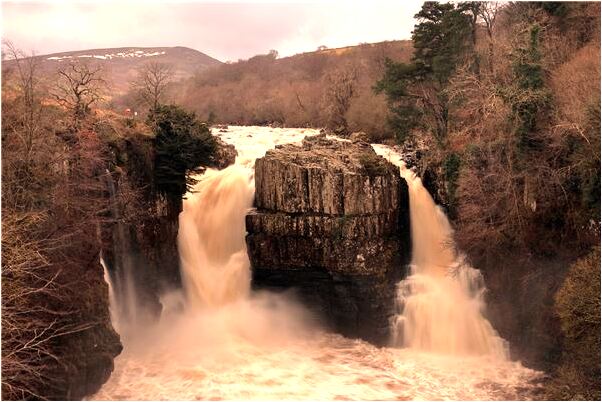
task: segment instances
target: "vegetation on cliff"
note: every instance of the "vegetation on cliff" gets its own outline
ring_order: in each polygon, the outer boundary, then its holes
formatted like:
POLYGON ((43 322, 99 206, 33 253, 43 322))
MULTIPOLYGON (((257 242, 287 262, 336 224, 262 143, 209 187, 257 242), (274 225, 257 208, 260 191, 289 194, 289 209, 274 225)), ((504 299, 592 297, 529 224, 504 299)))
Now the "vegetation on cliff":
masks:
MULTIPOLYGON (((446 90, 450 79, 460 63, 466 61, 465 56, 473 46, 471 23, 478 10, 467 5, 474 3, 461 3, 457 6, 449 3, 425 2, 421 10, 415 17, 418 22, 412 34, 414 53, 410 64, 397 63, 387 59, 385 74, 375 87, 375 91, 386 95, 390 111, 389 123, 399 142, 403 142, 414 128, 420 127, 429 131, 439 143, 443 143, 447 137, 449 121, 450 98, 446 90)), ((467 63, 475 63, 472 57, 467 63)))
POLYGON ((444 195, 440 200, 455 217, 460 243, 468 251, 494 254, 512 247, 551 256, 558 251, 558 239, 568 250, 597 243, 597 223, 599 219, 600 136, 599 51, 599 5, 590 3, 564 5, 561 10, 550 11, 548 3, 513 3, 497 9, 485 31, 480 24, 473 32, 472 23, 490 15, 491 9, 469 7, 471 3, 447 4, 427 2, 416 16, 418 20, 413 36, 415 52, 410 64, 388 62, 386 72, 375 88, 388 96, 391 115, 390 125, 401 141, 425 144, 429 151, 420 168, 438 171, 444 195), (567 91, 572 93, 572 103, 568 101, 567 91), (574 88, 584 88, 578 94, 574 88))
POLYGON ((156 291, 158 278, 148 278, 163 257, 174 262, 177 270, 177 216, 191 171, 200 164, 214 162, 212 158, 217 146, 208 129, 191 114, 175 106, 159 106, 153 115, 153 127, 107 111, 93 109, 94 103, 89 100, 103 97, 102 73, 84 64, 68 68, 78 74, 72 78, 77 91, 69 94, 69 102, 54 101, 52 95, 59 88, 65 88, 66 77, 44 80, 39 71, 39 59, 26 56, 8 43, 5 48, 16 60, 8 65, 3 63, 2 102, 2 399, 79 399, 96 391, 108 378, 113 368, 113 359, 121 350, 119 339, 110 322, 108 292, 100 262, 101 251, 108 266, 115 258, 112 245, 116 242, 110 228, 122 223, 142 232, 136 236, 138 251, 152 250, 150 257, 141 265, 147 272, 140 278, 156 291), (160 197, 167 195, 175 200, 167 217, 159 216, 160 197), (94 92, 88 99, 77 96, 94 92))
POLYGON ((108 378, 113 367, 113 359, 121 350, 118 336, 111 326, 108 307, 108 294, 99 259, 98 229, 106 217, 105 212, 109 208, 102 179, 108 154, 107 149, 88 126, 78 131, 68 130, 70 117, 59 108, 42 104, 47 92, 38 79, 36 59, 23 59, 21 53, 9 46, 9 50, 19 59, 12 69, 3 69, 2 108, 2 387, 2 399, 63 399, 80 398, 96 390, 108 378))
POLYGON ((599 360, 589 361, 582 356, 584 344, 599 347, 599 292, 579 278, 588 262, 599 277, 599 253, 594 252, 568 271, 569 263, 588 253, 600 240, 600 5, 596 3, 467 3, 447 4, 427 2, 416 16, 418 22, 413 33, 415 52, 410 64, 387 61, 385 73, 374 89, 387 95, 391 129, 404 146, 421 150, 422 157, 417 166, 427 186, 453 219, 458 243, 478 264, 488 281, 493 322, 518 350, 532 349, 538 357, 528 362, 550 369, 558 383, 568 384, 580 375, 589 378, 558 397, 593 398, 599 388, 599 360), (559 331, 563 328, 565 339, 541 335, 547 331, 559 331), (522 318, 511 325, 506 315, 513 311, 522 318), (567 328, 576 323, 583 332, 577 340, 573 329, 567 328), (584 315, 598 318, 587 329, 584 315), (525 320, 530 320, 532 330, 524 331, 525 320), (521 284, 510 292, 505 284, 521 284), (536 280, 539 275, 549 275, 545 282, 536 280), (568 308, 572 302, 581 307, 568 308), (575 299, 581 293, 587 297, 575 299))
POLYGON ((208 166, 211 162, 211 158, 217 148, 216 142, 206 125, 197 120, 194 113, 189 113, 175 105, 162 105, 151 111, 147 122, 154 128, 155 138, 154 183, 158 192, 173 198, 180 199, 196 182, 190 173, 200 166, 208 166))
POLYGON ((558 373, 557 378, 552 384, 548 395, 554 398, 572 400, 578 399, 593 400, 600 400, 600 309, 600 248, 596 247, 588 254, 574 263, 570 268, 562 286, 556 295, 555 303, 561 322, 565 352, 560 365, 557 369, 558 373))

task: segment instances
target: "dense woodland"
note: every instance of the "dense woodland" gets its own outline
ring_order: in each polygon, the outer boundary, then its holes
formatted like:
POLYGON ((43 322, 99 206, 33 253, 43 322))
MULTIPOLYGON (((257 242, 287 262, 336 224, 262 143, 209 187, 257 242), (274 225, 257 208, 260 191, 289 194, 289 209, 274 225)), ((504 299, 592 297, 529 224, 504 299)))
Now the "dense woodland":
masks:
MULTIPOLYGON (((414 57, 409 65, 390 64, 377 88, 387 95, 391 109, 391 120, 399 139, 427 148, 421 169, 437 171, 439 196, 454 222, 459 246, 475 259, 512 261, 507 255, 525 255, 528 260, 585 257, 568 270, 565 283, 556 295, 555 308, 566 336, 558 360, 556 398, 599 398, 600 365, 599 282, 600 200, 600 4, 554 3, 513 3, 498 9, 493 3, 476 7, 471 3, 454 7, 444 4, 424 6, 418 16, 422 22, 414 31, 414 57), (566 314, 569 303, 578 305, 582 315, 566 314), (593 280, 586 284, 582 276, 588 276, 593 280), (569 383, 574 388, 567 393, 565 388, 569 383), (577 293, 575 283, 583 285, 577 293)), ((517 276, 529 276, 518 271, 517 276)))
POLYGON ((172 82, 154 65, 139 73, 151 86, 133 82, 132 89, 120 102, 136 99, 151 109, 143 122, 98 107, 107 95, 102 71, 75 63, 51 78, 40 75, 35 61, 8 44, 3 54, 19 61, 2 65, 2 398, 37 398, 57 396, 51 386, 57 372, 69 372, 71 362, 61 358, 70 342, 96 325, 92 317, 109 314, 85 288, 80 268, 98 260, 99 226, 113 220, 111 199, 107 194, 107 175, 126 177, 134 169, 139 181, 123 182, 117 200, 131 222, 142 219, 141 197, 149 192, 182 199, 195 167, 208 162, 216 147, 204 121, 212 123, 325 127, 342 136, 363 130, 373 142, 387 142, 419 155, 415 166, 438 202, 443 204, 453 221, 459 246, 475 258, 502 259, 510 253, 573 262, 557 287, 552 308, 562 327, 562 352, 550 368, 549 398, 600 399, 600 3, 425 3, 419 13, 411 41, 395 41, 324 50, 279 59, 275 51, 243 61, 217 66, 184 81, 172 82), (126 147, 137 148, 138 161, 120 157, 126 147))
MULTIPOLYGON (((391 131, 405 148, 422 150, 418 165, 420 175, 435 177, 429 189, 453 219, 458 245, 477 261, 503 261, 503 265, 520 264, 511 274, 530 286, 538 286, 529 277, 528 270, 541 271, 532 261, 582 258, 565 272, 566 280, 554 296, 551 316, 558 315, 565 337, 558 357, 544 357, 555 366, 555 379, 548 393, 553 398, 599 398, 600 376, 600 320, 599 253, 600 231, 600 5, 593 3, 512 3, 505 5, 469 2, 456 4, 426 3, 416 17, 418 22, 413 33, 414 54, 409 63, 386 62, 386 71, 374 89, 386 96, 389 109, 388 121, 391 131)), ((525 304, 515 308, 527 311, 532 307, 525 304)))

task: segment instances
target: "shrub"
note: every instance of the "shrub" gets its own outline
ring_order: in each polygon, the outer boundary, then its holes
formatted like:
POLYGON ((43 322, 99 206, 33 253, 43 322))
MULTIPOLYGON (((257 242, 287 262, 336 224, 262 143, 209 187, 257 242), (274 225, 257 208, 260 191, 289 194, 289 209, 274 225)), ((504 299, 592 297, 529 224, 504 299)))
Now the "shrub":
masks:
POLYGON ((600 246, 592 250, 589 254, 575 262, 570 268, 564 281, 555 298, 555 308, 560 319, 565 344, 562 362, 556 374, 559 395, 553 395, 563 399, 577 399, 600 400, 600 256, 600 246))
POLYGON ((366 152, 359 156, 359 160, 362 167, 365 172, 369 176, 381 176, 387 174, 387 167, 383 158, 373 153, 366 152))
POLYGON ((217 145, 207 126, 199 122, 194 113, 190 113, 175 105, 163 105, 152 111, 147 122, 154 127, 155 136, 155 151, 154 184, 157 191, 171 198, 180 199, 196 182, 190 175, 202 165, 210 164, 211 157, 216 150, 217 145))

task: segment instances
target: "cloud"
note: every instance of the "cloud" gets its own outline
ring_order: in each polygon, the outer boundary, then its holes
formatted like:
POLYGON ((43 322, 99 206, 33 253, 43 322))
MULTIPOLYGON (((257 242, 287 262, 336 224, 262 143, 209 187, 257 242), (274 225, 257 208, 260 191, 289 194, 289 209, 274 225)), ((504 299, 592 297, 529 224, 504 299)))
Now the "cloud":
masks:
POLYGON ((419 10, 421 2, 413 0, 400 2, 366 2, 258 3, 218 3, 158 1, 90 1, 86 2, 58 1, 44 3, 24 2, 2 2, 3 38, 10 39, 19 47, 41 54, 95 48, 135 46, 185 46, 197 49, 223 61, 249 57, 275 49, 283 56, 314 50, 319 46, 337 47, 384 40, 409 39, 414 25, 413 15, 419 10))

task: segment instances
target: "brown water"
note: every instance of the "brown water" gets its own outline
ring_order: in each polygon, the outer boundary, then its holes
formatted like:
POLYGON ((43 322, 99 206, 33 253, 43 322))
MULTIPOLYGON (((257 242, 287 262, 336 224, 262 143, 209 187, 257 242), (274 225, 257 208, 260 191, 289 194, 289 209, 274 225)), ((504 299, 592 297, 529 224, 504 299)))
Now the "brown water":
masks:
MULTIPOLYGON (((232 127, 220 136, 235 145, 239 153, 236 165, 222 171, 209 171, 198 185, 197 192, 186 199, 180 219, 179 243, 185 292, 163 295, 165 314, 156 326, 123 330, 124 351, 115 361, 115 372, 93 399, 191 400, 252 399, 372 400, 445 399, 465 400, 482 399, 527 399, 537 387, 538 373, 508 360, 505 343, 483 317, 482 280, 478 271, 462 263, 461 254, 451 247, 451 227, 420 183, 401 165, 401 171, 410 186, 412 230, 414 241, 413 275, 399 284, 399 313, 394 323, 397 337, 393 342, 398 347, 380 348, 359 340, 353 340, 322 331, 303 307, 280 296, 267 293, 251 293, 249 289, 249 265, 245 245, 244 215, 253 201, 253 161, 277 143, 296 142, 316 130, 232 127)), ((376 147, 378 152, 396 162, 400 159, 387 148, 376 147)))
POLYGON ((453 240, 453 231, 447 218, 441 209, 437 206, 419 178, 410 170, 406 168, 399 155, 389 148, 381 145, 374 145, 375 151, 400 168, 400 174, 407 181, 409 193, 412 246, 411 274, 398 285, 397 303, 399 311, 394 324, 395 344, 413 349, 459 356, 476 355, 487 355, 505 361, 509 356, 507 343, 501 338, 483 315, 485 286, 481 273, 466 262, 462 254, 456 250, 453 240))

